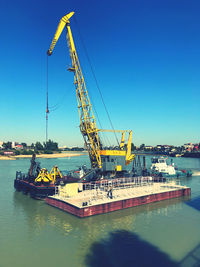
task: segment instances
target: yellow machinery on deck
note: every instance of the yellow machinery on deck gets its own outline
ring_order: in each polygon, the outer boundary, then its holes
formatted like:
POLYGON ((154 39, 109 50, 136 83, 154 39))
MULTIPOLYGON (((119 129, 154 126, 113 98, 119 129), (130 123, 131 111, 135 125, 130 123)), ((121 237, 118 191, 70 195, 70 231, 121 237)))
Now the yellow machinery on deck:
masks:
POLYGON ((68 70, 74 73, 74 81, 76 92, 80 121, 80 129, 84 139, 84 141, 88 151, 91 163, 92 168, 99 169, 104 173, 109 172, 121 172, 126 171, 126 166, 134 159, 135 155, 131 154, 131 149, 132 131, 124 130, 102 130, 97 128, 95 117, 92 108, 88 93, 76 51, 75 46, 73 39, 69 19, 74 15, 74 11, 61 18, 60 22, 57 29, 50 47, 47 53, 50 56, 65 26, 67 29, 67 41, 71 57, 72 65, 68 70), (99 136, 99 132, 118 132, 122 133, 121 143, 120 144, 119 149, 111 150, 107 150, 103 149, 103 146, 99 136), (127 133, 129 134, 127 143, 125 146, 125 135, 127 133))
POLYGON ((54 185, 56 183, 58 179, 62 179, 63 178, 62 173, 61 175, 59 168, 58 170, 58 166, 54 166, 50 172, 50 177, 51 175, 54 185))
POLYGON ((45 184, 49 183, 54 184, 56 183, 58 179, 62 179, 62 175, 59 170, 57 166, 54 166, 50 172, 50 174, 46 168, 42 168, 39 173, 37 177, 35 179, 35 183, 47 183, 45 184))

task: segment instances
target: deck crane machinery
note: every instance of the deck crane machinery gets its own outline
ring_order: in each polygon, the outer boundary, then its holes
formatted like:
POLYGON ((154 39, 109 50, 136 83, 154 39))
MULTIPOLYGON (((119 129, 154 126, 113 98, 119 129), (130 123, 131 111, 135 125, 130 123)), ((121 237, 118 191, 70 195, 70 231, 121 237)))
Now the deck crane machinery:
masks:
POLYGON ((106 130, 98 129, 86 86, 77 54, 70 26, 70 19, 74 14, 74 12, 70 12, 70 13, 62 17, 60 21, 53 39, 49 49, 47 52, 48 56, 52 55, 53 50, 62 32, 65 27, 67 28, 67 42, 69 49, 72 65, 68 70, 74 73, 74 81, 76 92, 80 121, 80 130, 84 139, 84 141, 88 151, 92 169, 94 169, 99 172, 103 174, 108 174, 114 173, 118 176, 120 176, 127 171, 126 165, 130 164, 130 162, 134 160, 135 155, 131 154, 132 131, 124 130, 106 130), (99 132, 118 132, 122 133, 121 142, 118 149, 112 150, 108 150, 104 149, 100 137, 99 132), (128 141, 125 145, 125 134, 128 133, 128 141))

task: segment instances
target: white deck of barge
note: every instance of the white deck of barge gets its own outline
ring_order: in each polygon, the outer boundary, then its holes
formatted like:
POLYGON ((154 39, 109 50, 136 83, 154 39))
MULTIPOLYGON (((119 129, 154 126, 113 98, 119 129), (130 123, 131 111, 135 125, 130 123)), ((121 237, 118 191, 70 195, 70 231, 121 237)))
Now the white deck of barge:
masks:
POLYGON ((103 190, 97 189, 95 189, 85 190, 72 197, 66 197, 63 193, 59 193, 59 189, 58 188, 58 193, 56 195, 49 197, 55 199, 60 200, 73 205, 79 208, 83 208, 83 202, 87 202, 87 207, 97 205, 113 202, 127 199, 140 197, 167 192, 186 189, 189 187, 185 186, 178 185, 174 182, 167 183, 163 183, 159 182, 160 183, 154 183, 141 186, 126 188, 113 188, 112 191, 112 200, 111 198, 107 196, 107 192, 103 190))

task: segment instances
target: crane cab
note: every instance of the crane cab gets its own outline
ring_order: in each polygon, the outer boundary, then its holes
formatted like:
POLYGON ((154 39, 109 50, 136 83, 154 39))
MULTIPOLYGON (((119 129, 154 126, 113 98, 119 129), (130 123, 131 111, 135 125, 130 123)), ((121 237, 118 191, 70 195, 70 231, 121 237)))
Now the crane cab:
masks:
POLYGON ((126 155, 126 151, 114 150, 101 150, 100 153, 101 157, 102 171, 105 172, 113 172, 113 171, 117 172, 121 172, 126 171, 126 163, 125 159, 126 155))

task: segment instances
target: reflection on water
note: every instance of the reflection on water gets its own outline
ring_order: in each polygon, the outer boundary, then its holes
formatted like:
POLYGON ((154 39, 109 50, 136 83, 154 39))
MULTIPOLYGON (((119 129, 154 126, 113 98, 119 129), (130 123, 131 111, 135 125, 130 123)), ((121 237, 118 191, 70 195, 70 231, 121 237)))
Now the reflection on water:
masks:
MULTIPOLYGON (((192 199, 184 198, 173 199, 151 204, 87 218, 81 219, 52 207, 45 204, 45 202, 31 199, 30 197, 14 191, 13 182, 16 170, 21 170, 26 171, 29 166, 30 160, 19 160, 4 163, 0 161, 0 186, 1 190, 0 199, 0 234, 1 238, 0 247, 1 266, 13 266, 17 267, 26 266, 28 261, 30 267, 37 265, 50 267, 55 265, 59 266, 64 263, 68 266, 82 266, 86 265, 86 255, 94 255, 93 244, 100 244, 105 241, 108 244, 112 244, 112 240, 117 240, 110 233, 118 233, 123 230, 119 235, 115 236, 127 245, 123 238, 123 232, 126 237, 130 236, 131 242, 130 246, 131 248, 135 240, 141 242, 151 248, 156 248, 173 262, 178 262, 182 259, 198 246, 200 238, 200 230, 199 225, 200 217, 200 213, 198 209, 192 207, 193 199, 200 196, 200 176, 182 179, 181 183, 192 187, 192 199), (8 256, 12 251, 12 257, 8 256)), ((41 166, 51 169, 53 165, 57 164, 60 169, 73 169, 82 164, 88 164, 88 158, 84 156, 79 158, 64 159, 54 160, 40 159, 41 166)), ((192 159, 178 159, 180 166, 200 170, 200 160, 192 159)), ((129 239, 124 237, 127 242, 129 239)))
POLYGON ((141 213, 145 213, 147 220, 156 214, 167 216, 168 212, 175 211, 182 209, 182 207, 178 204, 190 199, 190 196, 186 196, 181 198, 170 199, 165 201, 159 202, 137 207, 130 208, 123 210, 114 212, 81 219, 50 206, 46 205, 44 201, 34 200, 24 195, 20 192, 13 192, 13 201, 15 205, 15 212, 18 213, 23 209, 23 212, 26 218, 30 233, 34 234, 33 231, 39 232, 48 225, 55 227, 64 234, 66 235, 73 230, 79 228, 82 232, 87 231, 88 235, 94 236, 95 234, 100 232, 104 232, 104 228, 109 224, 111 224, 113 229, 119 229, 123 225, 123 229, 131 230, 134 226, 134 221, 136 216, 141 213))

